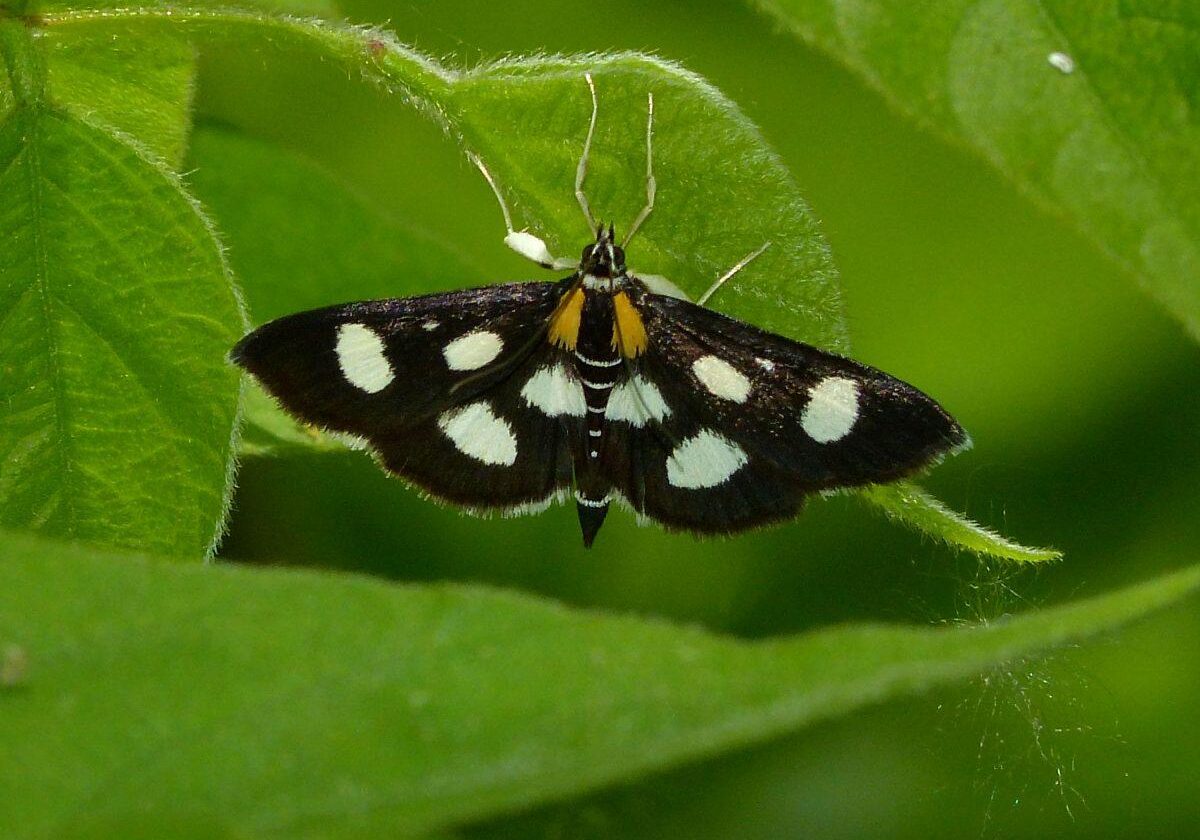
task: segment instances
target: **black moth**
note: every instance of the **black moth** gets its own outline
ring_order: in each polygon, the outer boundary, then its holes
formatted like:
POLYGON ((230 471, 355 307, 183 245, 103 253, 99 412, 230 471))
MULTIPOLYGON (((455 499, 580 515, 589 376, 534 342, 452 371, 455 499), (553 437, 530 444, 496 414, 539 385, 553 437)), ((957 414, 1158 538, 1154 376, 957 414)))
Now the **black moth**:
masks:
MULTIPOLYGON (((512 229, 510 213, 483 163, 475 160, 500 201, 511 247, 547 268, 574 269, 558 282, 525 282, 409 298, 343 304, 280 318, 248 334, 232 350, 231 359, 255 376, 288 411, 308 423, 365 439, 385 468, 436 497, 474 511, 535 512, 574 489, 584 544, 590 547, 613 499, 670 528, 705 534, 726 534, 793 517, 812 492, 895 480, 919 470, 968 442, 965 433, 950 415, 921 391, 872 367, 755 328, 670 294, 657 282, 627 273, 624 247, 653 207, 655 184, 649 169, 653 99, 648 122, 648 202, 620 246, 611 227, 596 226, 581 188, 596 118, 595 90, 588 75, 594 109, 576 179, 576 194, 595 236, 578 261, 554 259, 539 238, 512 229)), ((755 256, 757 251, 716 282, 700 303, 755 256)))

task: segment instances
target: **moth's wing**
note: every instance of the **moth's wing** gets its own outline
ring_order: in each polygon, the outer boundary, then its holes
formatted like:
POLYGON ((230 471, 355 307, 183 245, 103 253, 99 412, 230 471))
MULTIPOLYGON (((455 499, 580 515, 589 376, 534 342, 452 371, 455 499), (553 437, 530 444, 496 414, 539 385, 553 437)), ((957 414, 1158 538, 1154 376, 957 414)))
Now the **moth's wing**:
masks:
POLYGON ((694 393, 674 365, 664 365, 644 356, 629 364, 630 373, 615 386, 606 413, 602 466, 619 499, 640 515, 671 529, 705 533, 731 533, 793 517, 799 510, 808 491, 785 469, 766 459, 754 459, 732 436, 721 430, 701 404, 704 398, 694 393))
POLYGON ((660 407, 637 422, 614 423, 606 464, 618 489, 640 513, 669 525, 701 532, 730 532, 789 517, 799 509, 805 496, 816 491, 888 481, 912 474, 967 443, 966 433, 944 409, 916 388, 869 366, 767 332, 682 300, 639 291, 632 294, 650 337, 646 353, 633 362, 632 382, 652 385, 649 402, 660 407))
POLYGON ((570 483, 572 472, 568 441, 578 434, 579 418, 570 414, 550 415, 531 406, 520 392, 539 369, 559 363, 562 353, 545 340, 545 327, 563 290, 557 283, 519 283, 410 298, 353 303, 295 314, 268 323, 246 336, 231 352, 231 359, 251 373, 290 413, 310 424, 362 438, 374 450, 384 467, 439 498, 471 509, 512 511, 545 503, 570 483))

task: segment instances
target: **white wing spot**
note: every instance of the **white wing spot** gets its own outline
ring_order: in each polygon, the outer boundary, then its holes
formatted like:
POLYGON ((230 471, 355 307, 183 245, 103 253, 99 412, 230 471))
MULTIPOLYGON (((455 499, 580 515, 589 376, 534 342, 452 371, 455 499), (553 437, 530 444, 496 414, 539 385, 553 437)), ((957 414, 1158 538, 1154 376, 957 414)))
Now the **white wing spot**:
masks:
POLYGON ((810 389, 810 399, 801 416, 802 429, 817 443, 829 443, 842 439, 852 430, 859 416, 859 385, 855 380, 839 377, 829 377, 820 381, 810 389))
POLYGON ((749 395, 751 388, 749 379, 727 362, 714 355, 708 355, 698 358, 692 365, 693 373, 709 392, 715 396, 738 403, 744 403, 749 395))
POLYGON ((638 429, 650 422, 659 422, 672 413, 656 386, 639 375, 635 374, 612 390, 605 412, 605 420, 627 422, 638 429))
POLYGON ((775 367, 775 363, 768 359, 756 357, 755 361, 761 368, 769 373, 774 371, 775 367))
POLYGON ((512 429, 508 423, 494 414, 488 403, 480 401, 443 412, 438 419, 438 426, 462 453, 486 464, 510 466, 515 462, 517 454, 517 442, 512 429))
POLYGON ((586 415, 586 403, 582 386, 560 363, 552 366, 539 368, 530 378, 520 393, 527 403, 551 417, 562 415, 581 417, 586 415))
POLYGON ((430 320, 422 323, 422 327, 425 331, 430 332, 437 330, 441 324, 435 320, 430 320))
POLYGON ((340 369, 349 383, 368 393, 378 393, 393 381, 395 375, 386 357, 384 341, 370 328, 361 324, 351 323, 338 325, 335 351, 340 369))
POLYGON ((482 368, 496 358, 503 348, 503 341, 496 333, 483 330, 465 334, 447 344, 442 351, 449 369, 464 371, 482 368))
POLYGON ((748 461, 748 457, 741 447, 724 437, 708 429, 702 429, 695 435, 679 444, 667 459, 666 466, 668 482, 675 487, 693 489, 714 487, 726 481, 748 461))

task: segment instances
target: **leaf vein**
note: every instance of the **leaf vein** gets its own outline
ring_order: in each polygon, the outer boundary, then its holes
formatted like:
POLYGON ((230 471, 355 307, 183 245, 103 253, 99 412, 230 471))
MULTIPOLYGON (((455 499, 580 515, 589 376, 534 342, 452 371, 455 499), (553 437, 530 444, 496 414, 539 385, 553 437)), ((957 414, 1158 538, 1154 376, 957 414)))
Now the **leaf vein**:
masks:
POLYGON ((156 414, 172 429, 178 432, 184 437, 189 437, 191 433, 178 417, 169 412, 160 400, 161 394, 146 381, 144 376, 121 349, 83 314, 82 310, 62 299, 56 298, 59 305, 74 315, 82 326, 109 350, 122 369, 128 374, 133 382, 147 397, 147 401, 156 414))
MULTIPOLYGON (((32 246, 35 265, 35 275, 31 285, 36 285, 40 296, 51 387, 53 396, 55 433, 58 441, 59 470, 64 491, 71 491, 76 482, 69 417, 65 397, 65 375, 60 357, 60 341, 54 327, 53 296, 50 291, 49 262, 43 227, 44 208, 43 175, 39 144, 42 128, 40 115, 36 110, 30 112, 29 133, 25 145, 27 184, 29 190, 32 246)), ((74 492, 63 492, 63 503, 66 513, 66 531, 73 535, 77 529, 77 511, 74 492)))

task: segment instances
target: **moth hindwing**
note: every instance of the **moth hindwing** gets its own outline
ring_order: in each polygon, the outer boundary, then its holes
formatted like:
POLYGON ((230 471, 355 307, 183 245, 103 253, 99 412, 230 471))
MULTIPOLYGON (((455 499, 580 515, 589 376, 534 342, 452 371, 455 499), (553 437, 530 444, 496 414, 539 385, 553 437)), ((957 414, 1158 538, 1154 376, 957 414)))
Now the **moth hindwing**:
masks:
MULTIPOLYGON (((410 298, 346 304, 284 317, 249 333, 232 351, 231 358, 255 376, 284 407, 305 422, 363 438, 386 468, 436 497, 472 510, 530 511, 573 490, 584 543, 591 545, 614 499, 669 528, 704 534, 731 533, 793 516, 812 492, 889 481, 917 472, 968 442, 966 435, 950 415, 921 391, 872 367, 755 328, 680 298, 672 285, 628 272, 624 247, 654 207, 656 187, 652 172, 653 98, 647 124, 647 203, 619 245, 612 226, 596 225, 582 188, 596 116, 595 87, 587 75, 593 110, 576 177, 576 196, 595 237, 578 262, 554 257, 542 239, 514 228, 503 195, 481 160, 473 158, 500 202, 510 248, 545 267, 573 271, 558 282, 512 284, 410 298)), ((716 281, 699 304, 763 251, 762 246, 716 281)))

